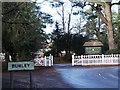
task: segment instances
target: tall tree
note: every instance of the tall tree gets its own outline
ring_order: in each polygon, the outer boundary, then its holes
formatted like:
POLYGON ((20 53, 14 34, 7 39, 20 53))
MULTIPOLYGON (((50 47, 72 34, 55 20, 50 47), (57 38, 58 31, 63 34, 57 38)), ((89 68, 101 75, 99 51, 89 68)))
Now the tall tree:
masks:
POLYGON ((96 7, 95 5, 96 10, 98 13, 101 19, 105 24, 108 31, 107 38, 108 36, 108 40, 109 50, 114 49, 115 49, 115 44, 114 40, 113 31, 112 18, 112 13, 111 9, 112 5, 118 4, 119 5, 120 5, 120 1, 117 3, 113 3, 112 4, 112 0, 111 1, 111 2, 109 2, 105 0, 104 1, 102 0, 100 2, 96 2, 96 7), (103 8, 104 10, 105 13, 102 12, 103 8))
POLYGON ((39 42, 43 42, 45 38, 45 35, 43 29, 44 28, 46 27, 46 23, 50 23, 52 22, 51 17, 49 14, 44 13, 40 11, 40 7, 35 4, 36 3, 20 2, 4 2, 2 6, 3 12, 2 11, 3 18, 2 16, 3 28, 3 36, 2 41, 3 47, 3 51, 8 52, 11 56, 12 54, 12 58, 18 56, 19 56, 19 59, 28 59, 27 56, 29 57, 31 54, 31 52, 33 52, 40 48, 39 42))
MULTIPOLYGON (((101 0, 97 1, 97 0, 96 1, 92 0, 87 0, 91 3, 85 2, 81 2, 85 4, 84 5, 84 6, 89 5, 98 12, 99 16, 103 22, 104 23, 105 23, 108 34, 107 33, 108 40, 109 50, 116 48, 115 47, 114 39, 113 35, 113 31, 112 18, 112 14, 111 9, 112 5, 120 5, 120 1, 117 3, 108 2, 108 0, 101 0)), ((79 1, 75 0, 76 2, 76 6, 80 6, 78 5, 82 3, 79 1)), ((111 1, 113 0, 109 0, 111 1)))
POLYGON ((115 29, 115 34, 114 32, 115 36, 115 40, 117 47, 117 51, 118 49, 120 54, 120 24, 119 26, 120 20, 120 11, 118 14, 114 14, 115 16, 113 20, 113 25, 115 29))
MULTIPOLYGON (((62 25, 62 29, 64 33, 71 33, 71 31, 73 28, 72 24, 71 24, 73 21, 72 14, 73 16, 73 3, 69 2, 68 1, 69 5, 69 9, 71 10, 67 10, 66 7, 66 5, 67 3, 63 1, 64 2, 60 1, 55 1, 57 2, 51 2, 52 7, 55 8, 56 8, 56 12, 57 12, 61 19, 62 20, 58 22, 62 25)), ((68 7, 67 6, 67 8, 68 8, 68 7)))
POLYGON ((62 42, 60 41, 63 34, 62 30, 59 26, 59 23, 57 22, 55 22, 55 28, 52 33, 52 37, 51 37, 53 41, 53 49, 56 54, 60 53, 62 49, 61 50, 62 45, 61 47, 62 42))

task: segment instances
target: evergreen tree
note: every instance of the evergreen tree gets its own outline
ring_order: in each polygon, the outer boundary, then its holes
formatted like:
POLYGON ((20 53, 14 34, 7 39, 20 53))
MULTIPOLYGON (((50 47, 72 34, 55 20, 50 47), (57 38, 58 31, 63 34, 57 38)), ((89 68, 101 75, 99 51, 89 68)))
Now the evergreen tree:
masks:
POLYGON ((36 3, 24 2, 4 2, 2 5, 2 16, 3 14, 2 21, 3 27, 2 31, 3 31, 2 37, 3 51, 10 54, 14 60, 18 59, 27 60, 31 60, 31 52, 33 52, 39 49, 42 43, 45 39, 46 38, 45 34, 46 35, 42 29, 46 27, 46 23, 52 23, 52 20, 50 15, 42 12, 40 11, 40 7, 35 4, 36 3))

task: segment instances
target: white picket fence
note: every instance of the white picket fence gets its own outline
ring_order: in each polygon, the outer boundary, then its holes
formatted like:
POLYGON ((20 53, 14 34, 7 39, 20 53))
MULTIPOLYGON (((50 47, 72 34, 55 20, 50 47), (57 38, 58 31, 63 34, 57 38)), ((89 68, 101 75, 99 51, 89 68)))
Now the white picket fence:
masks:
POLYGON ((51 54, 50 56, 46 56, 43 58, 38 58, 34 59, 35 65, 36 66, 53 66, 53 56, 51 54))
POLYGON ((5 61, 5 53, 0 53, 0 62, 5 61))
POLYGON ((72 66, 79 65, 83 66, 92 65, 116 65, 120 64, 120 54, 116 54, 106 55, 101 54, 103 55, 82 55, 80 56, 72 55, 72 66))

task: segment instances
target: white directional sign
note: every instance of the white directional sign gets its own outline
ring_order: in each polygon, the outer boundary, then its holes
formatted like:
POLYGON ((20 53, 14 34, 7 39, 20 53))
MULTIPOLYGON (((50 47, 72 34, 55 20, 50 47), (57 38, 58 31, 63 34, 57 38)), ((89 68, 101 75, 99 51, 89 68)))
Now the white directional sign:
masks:
POLYGON ((19 70, 34 70, 34 62, 27 61, 25 62, 8 62, 8 71, 19 70))

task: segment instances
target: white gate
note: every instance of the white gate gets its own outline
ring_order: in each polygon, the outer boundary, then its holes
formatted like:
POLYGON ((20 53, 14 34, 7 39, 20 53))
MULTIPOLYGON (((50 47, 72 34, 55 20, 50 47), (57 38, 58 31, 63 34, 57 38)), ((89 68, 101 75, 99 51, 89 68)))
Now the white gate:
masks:
POLYGON ((103 55, 82 55, 80 56, 72 55, 72 66, 76 65, 80 65, 84 66, 89 65, 118 65, 120 62, 120 54, 116 54, 106 55, 101 54, 103 55))
POLYGON ((53 56, 51 54, 50 56, 46 56, 42 58, 36 58, 34 59, 35 65, 36 66, 53 66, 53 56))

